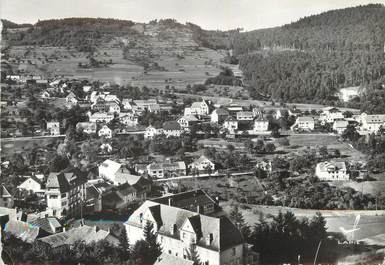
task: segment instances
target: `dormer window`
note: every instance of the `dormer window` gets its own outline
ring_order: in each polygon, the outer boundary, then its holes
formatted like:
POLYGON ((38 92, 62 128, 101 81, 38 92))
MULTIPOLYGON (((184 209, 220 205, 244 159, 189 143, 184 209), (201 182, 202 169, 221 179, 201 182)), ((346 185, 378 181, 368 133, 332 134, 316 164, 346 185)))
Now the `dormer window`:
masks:
POLYGON ((170 226, 170 231, 171 235, 175 235, 177 230, 176 224, 174 224, 170 226))
POLYGON ((143 221, 143 213, 140 213, 139 218, 140 218, 140 222, 142 225, 143 221))

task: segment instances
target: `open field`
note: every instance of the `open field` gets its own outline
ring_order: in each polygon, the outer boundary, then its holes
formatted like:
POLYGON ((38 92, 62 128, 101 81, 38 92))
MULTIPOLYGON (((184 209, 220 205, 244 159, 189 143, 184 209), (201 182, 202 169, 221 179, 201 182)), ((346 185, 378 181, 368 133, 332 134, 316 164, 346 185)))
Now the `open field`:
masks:
POLYGON ((380 193, 385 194, 385 181, 365 181, 361 182, 347 181, 343 181, 345 182, 340 182, 332 183, 333 185, 338 186, 348 187, 352 188, 357 191, 364 193, 368 193, 373 195, 374 196, 378 195, 380 193))
POLYGON ((58 141, 61 141, 61 139, 56 137, 35 137, 37 138, 19 139, 6 139, 8 140, 2 139, 1 142, 1 156, 9 157, 10 156, 15 153, 19 153, 28 150, 30 150, 33 146, 44 147, 49 144, 54 144, 58 141))

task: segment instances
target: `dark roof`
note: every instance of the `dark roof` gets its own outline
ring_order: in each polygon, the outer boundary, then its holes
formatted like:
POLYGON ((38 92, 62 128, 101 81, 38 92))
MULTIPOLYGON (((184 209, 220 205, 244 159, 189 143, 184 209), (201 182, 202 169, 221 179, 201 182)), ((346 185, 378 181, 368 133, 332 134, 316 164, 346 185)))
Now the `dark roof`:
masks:
POLYGON ((118 192, 124 196, 126 196, 134 192, 136 192, 136 189, 134 187, 127 183, 125 183, 117 187, 118 192))
POLYGON ((29 223, 33 225, 33 226, 38 227, 43 230, 50 234, 54 234, 56 232, 51 228, 53 227, 57 228, 61 228, 61 225, 58 220, 54 217, 48 217, 46 218, 39 218, 34 220, 29 223))
POLYGON ((164 122, 162 127, 163 127, 164 130, 181 130, 181 125, 176 121, 168 121, 164 122))
POLYGON ((76 187, 87 182, 87 180, 85 176, 86 173, 83 172, 78 169, 74 168, 68 168, 58 173, 56 172, 51 172, 48 177, 46 185, 46 188, 57 188, 59 189, 61 193, 68 192, 71 188, 72 187, 76 187))

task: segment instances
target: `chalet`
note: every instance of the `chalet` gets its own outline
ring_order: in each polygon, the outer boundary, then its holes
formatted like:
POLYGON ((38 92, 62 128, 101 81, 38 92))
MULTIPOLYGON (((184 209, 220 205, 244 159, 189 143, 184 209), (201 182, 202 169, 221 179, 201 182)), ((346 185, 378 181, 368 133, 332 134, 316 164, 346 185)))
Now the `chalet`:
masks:
POLYGON ((338 180, 347 180, 349 179, 349 175, 347 172, 345 162, 322 162, 317 164, 315 173, 317 177, 321 180, 331 181, 338 180))
POLYGON ((151 125, 147 127, 144 133, 144 138, 147 139, 151 139, 158 135, 162 135, 163 133, 163 129, 161 128, 157 128, 151 125))
POLYGON ((51 122, 47 122, 46 126, 47 130, 50 134, 51 135, 60 135, 60 123, 57 121, 49 121, 51 122))
POLYGON ((180 137, 184 130, 181 126, 177 121, 167 121, 165 122, 164 122, 162 127, 163 129, 163 134, 167 136, 165 137, 180 137))
POLYGON ((186 175, 186 167, 185 162, 182 161, 178 162, 172 162, 154 163, 150 164, 146 167, 148 175, 152 177, 153 178, 163 178, 175 176, 181 176, 186 175))
POLYGON ((209 170, 214 171, 215 167, 215 164, 205 156, 203 155, 197 159, 187 166, 191 170, 205 171, 209 170))
POLYGON ((114 115, 109 113, 97 112, 89 116, 89 121, 92 122, 103 122, 108 123, 114 119, 114 115))
POLYGON ((239 121, 250 121, 254 119, 254 113, 249 111, 240 111, 242 112, 237 112, 236 115, 236 119, 239 121))
POLYGON ((333 131, 335 131, 339 134, 342 134, 346 129, 349 124, 350 123, 346 120, 344 119, 336 119, 333 124, 332 129, 333 127, 333 131))
POLYGON ((107 125, 103 125, 98 132, 98 136, 100 137, 104 137, 110 139, 108 138, 112 138, 112 131, 107 125))
POLYGON ((218 108, 213 111, 210 116, 211 116, 211 122, 214 123, 222 124, 226 119, 229 115, 229 113, 226 109, 220 108, 218 108))
POLYGON ((87 134, 96 134, 97 126, 95 122, 79 122, 78 124, 77 122, 76 129, 79 131, 81 131, 87 134))
POLYGON ((314 130, 315 126, 315 123, 313 118, 308 116, 302 116, 304 117, 299 117, 297 118, 295 123, 291 126, 291 130, 299 130, 310 131, 314 130))

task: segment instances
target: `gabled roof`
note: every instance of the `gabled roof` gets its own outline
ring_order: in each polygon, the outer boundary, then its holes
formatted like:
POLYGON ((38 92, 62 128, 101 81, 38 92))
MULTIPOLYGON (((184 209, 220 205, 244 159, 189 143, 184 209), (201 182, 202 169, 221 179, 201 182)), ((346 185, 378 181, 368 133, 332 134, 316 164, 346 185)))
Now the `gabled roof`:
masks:
POLYGON ((297 118, 297 122, 314 122, 314 119, 312 117, 306 116, 302 116, 297 118))
POLYGON ((62 226, 59 222, 55 217, 49 217, 45 218, 39 218, 34 220, 30 222, 30 224, 43 230, 50 234, 54 234, 56 232, 51 228, 61 228, 62 226))
POLYGON ((77 123, 76 127, 77 129, 90 130, 96 131, 96 123, 92 122, 81 122, 77 123))
POLYGON ((231 116, 230 116, 226 118, 225 121, 238 122, 237 119, 231 116))
POLYGON ((55 188, 59 189, 61 193, 68 192, 72 187, 76 187, 87 182, 87 180, 85 176, 85 173, 80 171, 81 170, 70 168, 68 168, 58 173, 56 172, 51 172, 48 177, 46 184, 47 189, 51 188, 55 188))
POLYGON ((206 157, 206 156, 203 155, 201 156, 192 163, 190 164, 199 164, 203 162, 209 161, 209 162, 213 163, 211 160, 206 157))
POLYGON ((346 171, 346 167, 345 162, 344 162, 327 161, 319 163, 317 165, 321 171, 335 171, 342 170, 346 171))
POLYGON ((107 169, 112 173, 115 174, 121 167, 122 166, 121 164, 111 160, 108 159, 106 160, 102 163, 99 166, 99 170, 100 168, 107 169))
POLYGON ((186 115, 184 116, 183 116, 179 119, 184 119, 189 122, 198 121, 200 120, 194 115, 186 115))
POLYGON ((8 198, 12 197, 12 196, 9 191, 8 191, 4 185, 1 185, 0 192, 0 197, 3 198, 8 198))

